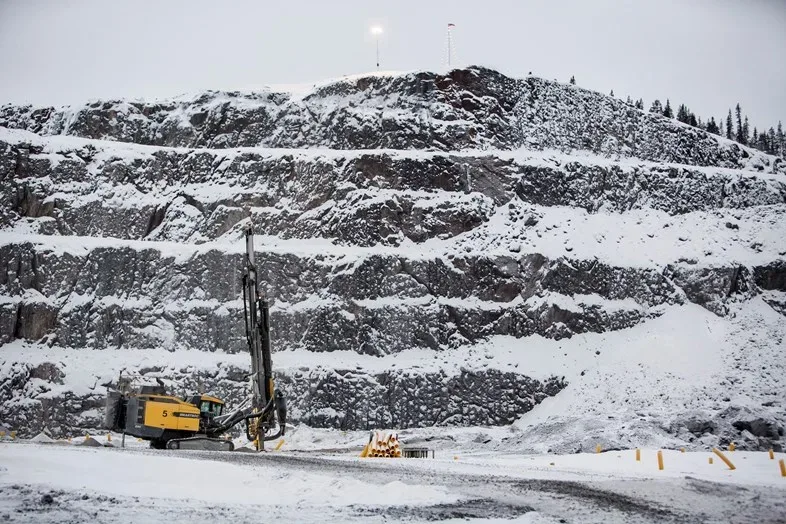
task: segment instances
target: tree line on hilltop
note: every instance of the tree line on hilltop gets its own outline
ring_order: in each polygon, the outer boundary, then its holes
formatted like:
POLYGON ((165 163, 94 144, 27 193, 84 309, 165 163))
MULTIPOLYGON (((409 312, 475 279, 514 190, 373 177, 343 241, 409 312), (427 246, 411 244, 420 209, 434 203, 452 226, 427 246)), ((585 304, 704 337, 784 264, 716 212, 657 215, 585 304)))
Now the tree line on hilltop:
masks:
MULTIPOLYGON (((726 138, 769 154, 786 158, 786 137, 784 133, 782 123, 778 122, 777 127, 771 127, 760 132, 755 126, 751 132, 748 116, 743 115, 740 104, 736 104, 733 112, 729 109, 727 116, 716 120, 713 116, 705 121, 698 117, 684 104, 680 104, 675 114, 668 98, 664 106, 661 101, 656 99, 649 108, 650 113, 659 114, 668 118, 675 118, 679 121, 686 124, 726 138)), ((643 111, 645 107, 643 99, 633 100, 628 95, 626 103, 643 111)), ((575 85, 575 77, 571 76, 570 84, 575 85)), ((609 96, 614 96, 613 89, 609 96)))

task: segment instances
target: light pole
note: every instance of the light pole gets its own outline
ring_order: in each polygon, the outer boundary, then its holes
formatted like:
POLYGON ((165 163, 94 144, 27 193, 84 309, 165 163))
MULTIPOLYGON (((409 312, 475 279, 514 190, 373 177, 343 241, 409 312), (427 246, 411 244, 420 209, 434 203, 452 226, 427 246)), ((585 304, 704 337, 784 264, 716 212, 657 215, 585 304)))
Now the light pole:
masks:
POLYGON ((377 68, 378 70, 380 65, 379 60, 379 37, 383 31, 382 27, 378 26, 373 26, 371 29, 371 34, 374 35, 376 42, 376 62, 377 68))

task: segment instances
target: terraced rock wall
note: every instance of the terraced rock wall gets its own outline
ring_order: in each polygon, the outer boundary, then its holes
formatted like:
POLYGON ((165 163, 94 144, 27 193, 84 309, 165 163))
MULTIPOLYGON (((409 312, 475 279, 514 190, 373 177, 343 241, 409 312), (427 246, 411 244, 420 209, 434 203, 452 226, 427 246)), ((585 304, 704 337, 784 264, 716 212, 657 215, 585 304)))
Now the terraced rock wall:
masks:
POLYGON ((287 393, 294 420, 314 425, 343 428, 508 424, 568 383, 560 368, 534 374, 504 370, 475 349, 501 336, 518 339, 522 352, 537 338, 558 340, 631 328, 691 302, 723 317, 733 305, 761 295, 775 308, 784 303, 786 179, 782 162, 595 93, 534 78, 515 80, 477 67, 445 76, 422 74, 349 80, 316 88, 310 95, 214 93, 154 104, 110 102, 63 110, 2 107, 0 132, 0 420, 37 431, 44 426, 61 433, 99 424, 103 388, 121 369, 166 380, 173 390, 207 389, 237 401, 245 394, 245 345, 241 314, 242 227, 250 220, 255 226, 261 278, 273 300, 272 319, 278 385, 287 393))

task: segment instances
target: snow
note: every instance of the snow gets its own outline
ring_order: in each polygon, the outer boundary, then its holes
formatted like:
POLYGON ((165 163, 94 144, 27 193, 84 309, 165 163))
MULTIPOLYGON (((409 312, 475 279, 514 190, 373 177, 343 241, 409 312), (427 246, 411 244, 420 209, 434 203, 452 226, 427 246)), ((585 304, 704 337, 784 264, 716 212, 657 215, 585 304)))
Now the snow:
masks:
MULTIPOLYGON (((99 522, 145 522, 174 506, 181 520, 192 512, 205 520, 215 509, 224 517, 241 513, 247 521, 252 514, 293 511, 300 522, 388 521, 386 514, 398 508, 447 509, 447 516, 461 516, 463 507, 478 508, 460 521, 482 522, 557 522, 568 515, 575 522, 617 522, 644 521, 639 514, 597 513, 588 499, 573 499, 576 488, 586 489, 628 502, 646 506, 654 501, 677 510, 694 509, 682 518, 691 522, 699 516, 714 521, 730 514, 717 498, 719 492, 736 507, 738 493, 756 497, 757 514, 776 516, 784 513, 778 504, 786 494, 786 485, 776 462, 785 455, 777 452, 773 461, 763 452, 726 452, 736 467, 732 472, 717 458, 709 465, 711 453, 662 450, 665 469, 658 470, 656 449, 641 449, 641 460, 636 462, 634 450, 564 455, 535 455, 503 454, 454 449, 439 451, 434 459, 359 459, 360 445, 341 452, 270 451, 266 454, 146 451, 138 448, 92 448, 4 442, 0 446, 0 512, 47 522, 62 521, 56 513, 48 514, 38 501, 32 504, 18 499, 28 492, 49 494, 52 505, 63 505, 76 515, 103 507, 99 522), (494 510, 514 507, 523 500, 525 504, 501 521, 496 518, 494 510), (537 494, 545 486, 543 497, 537 494)), ((412 522, 440 520, 415 511, 412 522)), ((601 503, 600 511, 615 511, 601 503)))
POLYGON ((0 445, 0 484, 21 483, 45 486, 52 489, 77 490, 84 492, 155 499, 197 500, 210 503, 268 505, 347 506, 357 504, 372 505, 433 504, 454 502, 458 498, 439 486, 408 485, 398 481, 384 482, 374 485, 348 478, 337 479, 328 475, 283 470, 267 466, 242 467, 234 464, 196 460, 160 454, 128 453, 118 449, 62 447, 39 448, 33 445, 0 445), (261 496, 261 486, 275 486, 275 496, 261 496))

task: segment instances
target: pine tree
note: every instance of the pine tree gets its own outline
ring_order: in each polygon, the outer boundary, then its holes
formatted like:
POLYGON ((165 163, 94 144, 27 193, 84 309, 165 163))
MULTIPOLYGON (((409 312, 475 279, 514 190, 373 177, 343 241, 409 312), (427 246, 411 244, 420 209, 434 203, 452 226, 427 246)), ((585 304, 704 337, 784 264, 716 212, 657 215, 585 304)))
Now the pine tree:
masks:
POLYGON ((673 113, 672 109, 670 105, 670 101, 671 100, 667 99, 666 105, 663 111, 663 116, 667 117, 668 118, 673 118, 673 113))
POLYGON ((684 104, 680 104, 677 111, 676 118, 679 121, 684 123, 688 123, 688 112, 687 108, 684 104))
POLYGON ((694 113, 690 112, 689 111, 688 120, 688 124, 694 127, 701 127, 699 124, 700 120, 697 120, 697 119, 694 113))
POLYGON ((575 76, 571 76, 570 80, 570 84, 573 85, 577 84, 576 83, 575 76))
POLYGON ((715 120, 714 117, 711 117, 707 124, 706 128, 707 132, 718 135, 721 134, 721 130, 719 129, 718 125, 715 120))
POLYGON ((786 138, 782 128, 782 124, 779 120, 777 128, 776 141, 776 149, 778 155, 786 158, 786 138))
POLYGON ((742 144, 747 145, 750 143, 750 139, 749 126, 748 118, 749 117, 745 116, 742 131, 742 144))
POLYGON ((657 99, 655 100, 654 100, 649 111, 650 113, 663 114, 663 108, 661 102, 657 99))
POLYGON ((738 102, 735 109, 736 119, 736 125, 737 123, 735 138, 738 143, 743 143, 743 133, 741 113, 741 108, 738 102))
POLYGON ((778 154, 778 148, 776 134, 774 128, 770 127, 769 131, 767 132, 768 138, 768 153, 776 155, 778 154))
POLYGON ((635 106, 638 109, 642 110, 644 109, 644 105, 643 98, 642 100, 641 98, 637 100, 635 106))
POLYGON ((728 115, 726 121, 726 138, 728 139, 732 139, 732 116, 731 109, 729 109, 728 115))
POLYGON ((626 100, 626 104, 629 105, 633 105, 633 102, 630 96, 628 95, 626 100))
POLYGON ((610 95, 608 95, 612 97, 616 96, 614 95, 614 91, 613 88, 610 92, 610 95))
POLYGON ((751 145, 756 148, 759 148, 760 143, 759 142, 759 137, 758 132, 756 127, 754 127, 752 138, 751 145))

